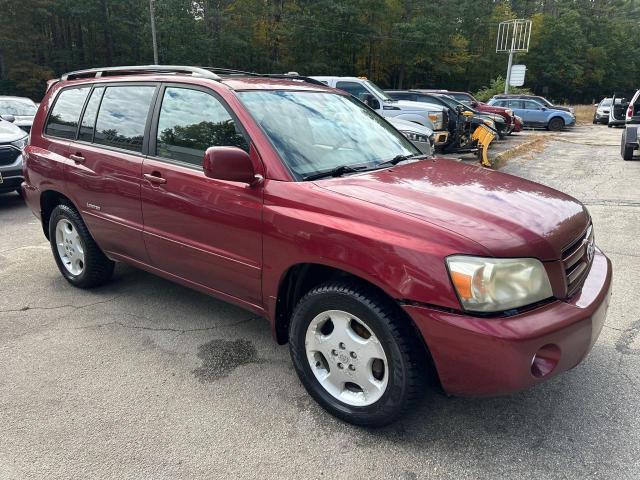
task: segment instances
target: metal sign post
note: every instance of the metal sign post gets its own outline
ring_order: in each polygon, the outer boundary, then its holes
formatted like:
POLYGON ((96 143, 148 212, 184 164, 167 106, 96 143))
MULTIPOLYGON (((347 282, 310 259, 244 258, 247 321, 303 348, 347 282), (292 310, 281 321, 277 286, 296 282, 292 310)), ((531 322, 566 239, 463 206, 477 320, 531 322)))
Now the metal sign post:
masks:
POLYGON ((499 24, 496 46, 496 53, 509 53, 506 81, 504 94, 507 94, 509 89, 513 59, 514 53, 521 52, 528 52, 531 33, 532 20, 519 19, 504 21, 499 24))

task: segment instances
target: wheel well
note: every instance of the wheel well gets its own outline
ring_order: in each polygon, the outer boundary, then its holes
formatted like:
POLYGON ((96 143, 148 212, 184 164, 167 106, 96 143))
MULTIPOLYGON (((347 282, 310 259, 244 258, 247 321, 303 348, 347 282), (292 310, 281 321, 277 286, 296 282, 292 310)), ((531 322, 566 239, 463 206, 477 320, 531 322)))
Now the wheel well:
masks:
POLYGON ((279 286, 276 304, 275 324, 276 340, 281 345, 288 343, 289 328, 290 318, 297 303, 305 294, 315 287, 328 281, 342 279, 347 279, 366 284, 396 307, 399 316, 405 319, 414 330, 419 339, 423 349, 424 358, 428 369, 430 378, 434 387, 441 389, 439 377, 433 359, 424 339, 411 318, 398 304, 394 299, 377 286, 349 272, 319 264, 299 264, 289 268, 279 286))
POLYGON ((46 238, 49 239, 49 219, 54 208, 58 205, 65 204, 73 207, 73 204, 69 198, 59 192, 52 190, 47 190, 41 194, 40 199, 42 226, 46 238))

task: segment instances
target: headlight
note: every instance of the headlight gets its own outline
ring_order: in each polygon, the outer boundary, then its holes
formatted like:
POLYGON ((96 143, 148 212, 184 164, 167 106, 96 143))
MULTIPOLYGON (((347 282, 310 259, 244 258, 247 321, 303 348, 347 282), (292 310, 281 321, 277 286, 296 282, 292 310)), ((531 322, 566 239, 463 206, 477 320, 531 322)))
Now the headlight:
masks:
POLYGON ((506 109, 506 114, 510 116, 514 114, 513 113, 512 109, 506 109))
POLYGON ((433 123, 435 130, 439 130, 443 129, 443 113, 441 112, 428 112, 428 116, 429 120, 433 123))
POLYGON ((408 131, 401 131, 402 134, 408 139, 413 142, 428 142, 428 137, 425 135, 420 134, 408 131))
POLYGON ((484 120, 483 123, 488 126, 494 129, 495 129, 495 123, 491 120, 484 120))
POLYGON ((544 267, 540 261, 532 258, 510 259, 500 259, 456 255, 446 258, 447 265, 451 279, 464 310, 474 312, 499 312, 535 303, 553 296, 551 286, 544 267))
POLYGON ((24 137, 23 138, 13 142, 11 142, 11 144, 22 151, 26 146, 28 142, 28 135, 24 137))

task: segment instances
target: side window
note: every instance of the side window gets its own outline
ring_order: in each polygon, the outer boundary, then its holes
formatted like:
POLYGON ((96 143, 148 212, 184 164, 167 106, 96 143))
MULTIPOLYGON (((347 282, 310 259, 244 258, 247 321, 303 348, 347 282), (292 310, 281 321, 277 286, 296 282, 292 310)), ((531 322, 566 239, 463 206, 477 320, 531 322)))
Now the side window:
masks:
POLYGON ((202 91, 178 87, 167 87, 164 92, 158 120, 156 155, 165 158, 173 159, 195 165, 200 166, 206 149, 213 146, 236 146, 248 152, 249 146, 243 134, 238 129, 236 123, 218 99, 211 95, 202 91))
POLYGON ((90 90, 89 86, 81 88, 75 88, 62 90, 58 96, 47 122, 45 129, 45 134, 60 138, 71 139, 75 139, 80 115, 86 98, 90 90))
POLYGON ((146 122, 151 101, 156 87, 152 86, 115 86, 106 88, 98 114, 95 129, 94 143, 121 148, 138 152, 142 152, 142 147, 146 122))
POLYGON ((336 83, 336 88, 340 89, 349 93, 354 96, 360 100, 362 100, 365 94, 370 93, 364 86, 355 82, 351 82, 341 81, 336 83))
POLYGON ((508 104, 511 109, 524 109, 524 102, 521 100, 511 100, 507 102, 509 103, 508 104))
POLYGON ((99 87, 94 89, 88 102, 81 122, 78 140, 81 140, 91 142, 93 141, 96 118, 101 99, 105 89, 104 87, 99 87))
POLYGON ((525 101, 525 107, 526 109, 535 110, 540 110, 543 108, 542 107, 539 103, 532 101, 525 101))

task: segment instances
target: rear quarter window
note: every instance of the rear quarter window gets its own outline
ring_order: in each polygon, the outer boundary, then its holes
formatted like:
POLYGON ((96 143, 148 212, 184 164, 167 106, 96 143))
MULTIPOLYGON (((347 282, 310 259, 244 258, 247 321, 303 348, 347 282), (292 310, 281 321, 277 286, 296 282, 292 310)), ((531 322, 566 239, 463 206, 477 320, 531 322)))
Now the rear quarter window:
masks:
POLYGON ((45 127, 45 134, 50 136, 67 139, 75 139, 77 129, 81 112, 90 89, 88 86, 81 88, 77 88, 65 89, 61 91, 56 100, 45 127))
POLYGON ((156 87, 151 86, 113 86, 107 87, 104 93, 96 121, 94 143, 138 152, 142 151, 145 129, 151 103, 156 87))

